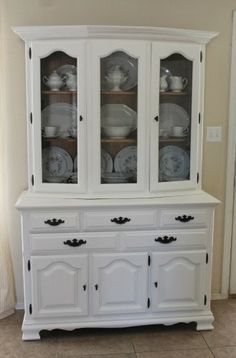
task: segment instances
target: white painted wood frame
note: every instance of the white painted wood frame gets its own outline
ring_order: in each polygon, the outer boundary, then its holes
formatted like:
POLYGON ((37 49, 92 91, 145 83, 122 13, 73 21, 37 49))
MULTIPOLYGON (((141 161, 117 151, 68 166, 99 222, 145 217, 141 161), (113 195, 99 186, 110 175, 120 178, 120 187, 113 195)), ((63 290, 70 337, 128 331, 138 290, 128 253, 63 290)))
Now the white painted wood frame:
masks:
POLYGON ((236 93, 236 11, 233 12, 232 37, 232 45, 230 87, 229 117, 228 132, 228 141, 227 164, 226 189, 225 219, 224 239, 223 260, 222 278, 221 287, 221 298, 227 298, 229 293, 230 279, 230 275, 231 255, 236 249, 232 242, 233 226, 234 199, 234 195, 231 194, 234 193, 235 162, 236 131, 235 117, 236 115, 236 103, 235 99, 236 93))

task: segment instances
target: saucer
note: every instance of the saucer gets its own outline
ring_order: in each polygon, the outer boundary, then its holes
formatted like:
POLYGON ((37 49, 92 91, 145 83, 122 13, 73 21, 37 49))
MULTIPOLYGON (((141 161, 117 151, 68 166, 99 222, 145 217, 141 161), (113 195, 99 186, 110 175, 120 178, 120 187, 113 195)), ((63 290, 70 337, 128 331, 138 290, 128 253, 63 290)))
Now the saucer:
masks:
POLYGON ((184 134, 180 135, 170 135, 170 137, 175 138, 181 138, 186 137, 189 135, 187 134, 184 134))
POLYGON ((56 135, 52 135, 48 136, 50 135, 46 136, 48 135, 43 135, 43 138, 50 139, 56 138, 60 135, 57 134, 56 135))

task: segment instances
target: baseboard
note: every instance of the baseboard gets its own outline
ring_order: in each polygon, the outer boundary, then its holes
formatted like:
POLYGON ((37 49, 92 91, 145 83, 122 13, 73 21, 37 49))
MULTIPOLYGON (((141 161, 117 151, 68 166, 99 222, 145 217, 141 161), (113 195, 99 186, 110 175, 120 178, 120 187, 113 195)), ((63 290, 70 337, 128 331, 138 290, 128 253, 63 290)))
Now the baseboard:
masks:
POLYGON ((228 294, 218 293, 212 293, 211 298, 211 300, 221 300, 228 299, 228 294))
POLYGON ((16 303, 15 308, 15 310, 23 310, 24 308, 24 303, 16 303))

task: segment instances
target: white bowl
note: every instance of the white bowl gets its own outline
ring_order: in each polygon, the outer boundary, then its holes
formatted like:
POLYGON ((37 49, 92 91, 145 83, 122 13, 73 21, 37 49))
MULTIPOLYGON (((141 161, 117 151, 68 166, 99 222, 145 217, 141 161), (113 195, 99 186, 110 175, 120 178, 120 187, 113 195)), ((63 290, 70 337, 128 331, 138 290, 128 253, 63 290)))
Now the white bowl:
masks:
POLYGON ((52 183, 61 183, 66 181, 67 177, 65 176, 50 176, 46 178, 47 182, 52 183))
POLYGON ((130 126, 105 126, 107 127, 102 127, 102 130, 104 134, 106 137, 115 138, 123 138, 127 137, 130 133, 132 129, 132 127, 130 126))
POLYGON ((127 183, 131 177, 132 175, 129 173, 115 172, 111 172, 113 173, 104 173, 102 174, 102 178, 105 183, 127 183))

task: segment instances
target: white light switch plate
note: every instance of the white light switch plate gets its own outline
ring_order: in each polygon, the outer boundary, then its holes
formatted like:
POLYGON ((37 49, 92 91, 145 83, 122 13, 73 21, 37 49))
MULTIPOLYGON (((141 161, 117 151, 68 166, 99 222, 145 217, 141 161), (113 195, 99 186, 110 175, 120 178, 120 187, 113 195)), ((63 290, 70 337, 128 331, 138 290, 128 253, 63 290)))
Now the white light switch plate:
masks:
POLYGON ((222 127, 207 127, 207 139, 206 137, 207 142, 221 142, 222 138, 222 127))

